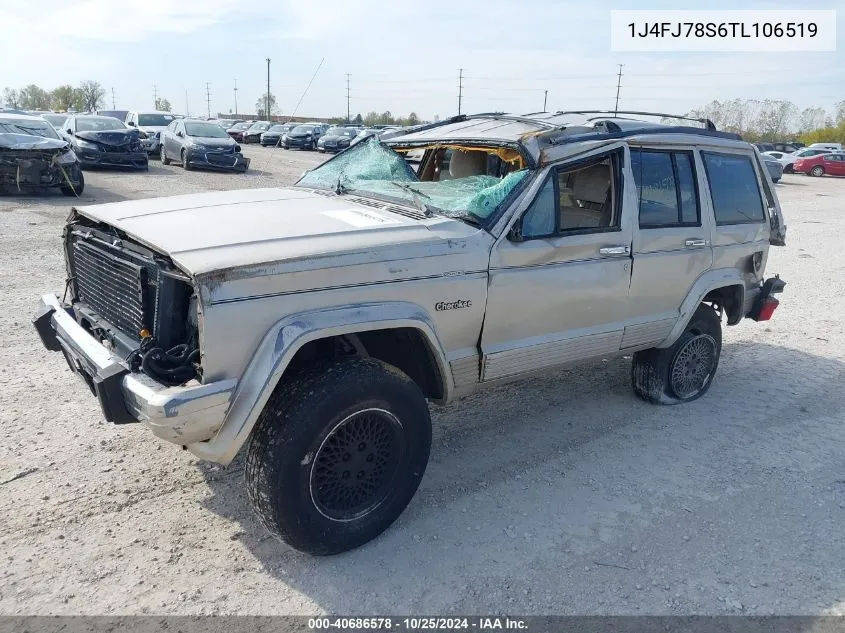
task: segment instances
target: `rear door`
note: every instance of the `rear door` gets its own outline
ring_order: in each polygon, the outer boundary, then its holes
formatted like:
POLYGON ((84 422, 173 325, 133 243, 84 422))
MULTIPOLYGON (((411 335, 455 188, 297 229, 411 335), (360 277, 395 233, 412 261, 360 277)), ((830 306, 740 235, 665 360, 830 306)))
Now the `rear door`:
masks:
POLYGON ((631 167, 639 201, 638 215, 633 236, 633 267, 630 292, 630 323, 625 329, 622 348, 632 347, 660 341, 668 334, 679 317, 681 304, 697 279, 712 266, 711 222, 708 214, 702 212, 701 190, 704 185, 703 170, 693 149, 682 147, 667 147, 631 146, 631 167))
POLYGON ((845 175, 845 154, 832 154, 824 156, 824 164, 825 172, 831 175, 837 175, 841 176, 845 175))

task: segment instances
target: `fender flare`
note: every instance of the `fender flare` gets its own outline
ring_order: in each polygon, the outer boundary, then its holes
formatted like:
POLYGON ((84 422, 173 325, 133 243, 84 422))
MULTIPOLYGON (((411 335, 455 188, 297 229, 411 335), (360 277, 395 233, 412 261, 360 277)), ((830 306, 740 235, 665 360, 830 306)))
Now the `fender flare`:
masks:
POLYGON ((308 342, 325 337, 375 330, 409 327, 420 331, 425 338, 438 365, 438 371, 442 381, 444 401, 448 401, 454 389, 452 376, 444 349, 436 335, 434 324, 429 314, 419 305, 408 302, 381 302, 325 308, 286 316, 275 323, 264 336, 238 383, 222 426, 210 440, 189 445, 188 449, 200 458, 226 465, 230 463, 245 443, 272 393, 297 351, 308 342))
POLYGON ((665 339, 655 347, 666 348, 674 344, 683 333, 697 308, 707 294, 713 290, 730 286, 739 286, 741 294, 741 305, 745 304, 746 281, 735 268, 709 270, 697 279, 682 303, 679 310, 679 317, 675 325, 665 339))

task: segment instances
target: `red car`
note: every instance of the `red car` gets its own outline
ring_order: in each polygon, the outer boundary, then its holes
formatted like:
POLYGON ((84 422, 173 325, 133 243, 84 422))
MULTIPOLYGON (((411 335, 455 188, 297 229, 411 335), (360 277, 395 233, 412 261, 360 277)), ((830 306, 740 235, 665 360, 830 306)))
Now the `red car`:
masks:
POLYGON ((794 163, 793 168, 795 172, 801 172, 813 176, 822 176, 826 174, 832 175, 845 176, 845 153, 835 153, 823 154, 799 159, 794 163))
POLYGON ((243 142, 243 133, 252 125, 253 121, 244 121, 236 124, 230 128, 229 127, 226 131, 228 135, 238 142, 243 142))

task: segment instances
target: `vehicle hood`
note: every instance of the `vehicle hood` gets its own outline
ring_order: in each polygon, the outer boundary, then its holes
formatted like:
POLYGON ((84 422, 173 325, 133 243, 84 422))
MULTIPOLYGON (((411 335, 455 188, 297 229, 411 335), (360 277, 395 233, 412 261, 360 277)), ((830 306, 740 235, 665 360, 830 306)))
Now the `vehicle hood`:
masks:
POLYGON ((74 136, 80 139, 101 144, 113 146, 123 146, 131 144, 139 139, 138 132, 134 130, 110 130, 106 131, 82 131, 76 132, 74 136))
POLYGON ((344 140, 351 141, 353 137, 349 137, 344 135, 323 135, 320 139, 326 142, 338 142, 344 140))
POLYGON ((230 137, 225 138, 211 137, 189 137, 189 139, 198 145, 208 148, 229 148, 236 145, 235 141, 230 137))
POLYGON ((67 141, 25 134, 7 133, 0 133, 0 149, 25 150, 53 150, 66 149, 68 146, 67 141))
POLYGON ((290 264, 284 270, 312 270, 391 258, 404 259, 412 256, 415 243, 430 258, 438 253, 431 249, 433 243, 454 251, 458 246, 446 246, 458 236, 481 232, 459 221, 442 217, 420 220, 355 202, 355 197, 319 194, 307 189, 291 188, 237 190, 127 201, 75 208, 81 215, 110 224, 142 243, 169 256, 185 272, 196 275, 241 269, 244 275, 266 274, 271 265, 290 264), (448 239, 432 230, 432 225, 449 226, 448 239))

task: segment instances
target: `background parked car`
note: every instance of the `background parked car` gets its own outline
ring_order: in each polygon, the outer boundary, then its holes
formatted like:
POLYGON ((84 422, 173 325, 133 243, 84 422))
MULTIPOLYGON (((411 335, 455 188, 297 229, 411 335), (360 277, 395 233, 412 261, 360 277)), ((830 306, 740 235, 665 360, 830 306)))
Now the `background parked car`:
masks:
POLYGON ((215 119, 212 121, 219 125, 225 130, 229 129, 234 125, 244 121, 241 119, 215 119))
POLYGON ((358 131, 357 135, 350 142, 350 147, 372 136, 379 136, 381 132, 380 130, 373 128, 365 128, 358 131))
POLYGON ((123 167, 148 170, 148 156, 142 145, 138 130, 130 128, 119 120, 111 117, 92 115, 72 115, 65 120, 61 132, 63 136, 71 145, 83 168, 98 167, 123 167))
POLYGON ((782 155, 779 161, 783 164, 785 173, 792 173, 794 164, 799 159, 830 153, 832 150, 820 148, 804 148, 792 153, 782 155))
POLYGON ((841 143, 831 142, 827 142, 821 143, 812 143, 808 148, 817 149, 826 149, 834 151, 841 151, 843 148, 841 143))
POLYGON ((243 133, 243 138, 242 142, 245 144, 252 143, 260 143, 261 134, 270 129, 273 125, 273 123, 269 121, 254 121, 243 133))
POLYGON ((783 174, 783 165, 776 159, 763 153, 761 156, 766 167, 773 182, 778 182, 781 178, 783 174))
POLYGON ((317 144, 322 133, 322 126, 319 124, 301 124, 292 129, 283 139, 282 144, 285 149, 296 148, 313 150, 317 148, 317 144))
POLYGON ((69 116, 67 113, 45 113, 39 116, 45 120, 49 123, 57 130, 61 130, 63 128, 63 124, 69 116))
POLYGON ((141 137, 141 141, 146 151, 150 154, 159 154, 160 134, 172 121, 179 117, 170 112, 158 111, 130 111, 127 115, 125 122, 130 126, 134 127, 142 132, 141 137))
POLYGON ((317 149, 322 152, 339 152, 349 147, 352 140, 357 136, 357 132, 354 128, 336 126, 328 129, 319 139, 317 145, 317 149))
POLYGON ((171 160, 179 160, 184 169, 188 170, 196 166, 223 170, 246 171, 250 160, 242 155, 240 146, 218 125, 211 121, 180 119, 172 122, 161 135, 161 162, 167 166, 171 160))
POLYGON ((248 129, 251 125, 253 121, 244 121, 235 124, 231 127, 226 130, 227 134, 237 142, 242 142, 243 138, 243 132, 248 129))
POLYGON ((81 194, 84 188, 84 178, 76 155, 69 145, 47 121, 37 117, 5 113, 0 113, 0 188, 20 192, 34 189, 59 188, 63 194, 70 196, 81 194))
POLYGON ((129 111, 121 110, 97 110, 96 114, 100 116, 107 116, 115 118, 125 122, 129 111))
POLYGON ((795 171, 818 177, 826 174, 830 175, 845 176, 845 152, 832 152, 798 159, 793 166, 795 171))
POLYGON ((274 125, 262 134, 260 138, 260 142, 262 146, 277 146, 281 144, 281 139, 293 129, 297 125, 290 123, 274 125))

